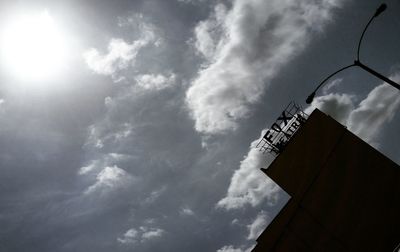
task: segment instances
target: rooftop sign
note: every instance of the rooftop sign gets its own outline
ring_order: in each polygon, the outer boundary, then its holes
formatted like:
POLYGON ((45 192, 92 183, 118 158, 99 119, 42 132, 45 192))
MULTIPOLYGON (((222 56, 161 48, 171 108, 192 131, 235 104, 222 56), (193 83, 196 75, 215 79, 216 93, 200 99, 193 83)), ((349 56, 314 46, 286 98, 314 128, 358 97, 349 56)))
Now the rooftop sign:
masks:
POLYGON ((290 102, 289 104, 272 125, 267 131, 259 142, 256 147, 261 149, 260 150, 264 153, 268 152, 269 153, 277 154, 281 153, 286 145, 294 134, 306 120, 308 116, 302 109, 299 105, 294 102, 290 102))

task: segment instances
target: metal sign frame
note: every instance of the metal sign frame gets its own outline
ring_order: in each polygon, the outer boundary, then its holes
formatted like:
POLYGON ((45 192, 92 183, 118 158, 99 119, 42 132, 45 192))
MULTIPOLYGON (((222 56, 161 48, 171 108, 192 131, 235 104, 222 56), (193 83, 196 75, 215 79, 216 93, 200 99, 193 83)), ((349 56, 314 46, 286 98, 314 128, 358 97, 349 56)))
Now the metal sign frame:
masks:
POLYGON ((303 111, 301 106, 292 101, 289 105, 285 108, 277 119, 267 131, 259 142, 256 146, 258 148, 264 153, 268 152, 277 155, 282 152, 285 147, 291 138, 294 134, 308 118, 308 115, 303 111))

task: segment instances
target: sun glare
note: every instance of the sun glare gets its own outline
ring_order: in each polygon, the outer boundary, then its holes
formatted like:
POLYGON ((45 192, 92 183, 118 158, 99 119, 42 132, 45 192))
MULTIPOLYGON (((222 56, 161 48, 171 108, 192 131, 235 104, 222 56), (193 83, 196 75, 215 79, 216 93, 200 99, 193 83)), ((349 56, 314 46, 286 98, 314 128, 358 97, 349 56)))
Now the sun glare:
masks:
POLYGON ((46 10, 41 13, 37 14, 15 16, 6 23, 2 30, 0 43, 2 63, 5 70, 15 78, 26 81, 43 81, 58 76, 65 65, 66 53, 65 41, 61 31, 59 30, 54 21, 46 10))

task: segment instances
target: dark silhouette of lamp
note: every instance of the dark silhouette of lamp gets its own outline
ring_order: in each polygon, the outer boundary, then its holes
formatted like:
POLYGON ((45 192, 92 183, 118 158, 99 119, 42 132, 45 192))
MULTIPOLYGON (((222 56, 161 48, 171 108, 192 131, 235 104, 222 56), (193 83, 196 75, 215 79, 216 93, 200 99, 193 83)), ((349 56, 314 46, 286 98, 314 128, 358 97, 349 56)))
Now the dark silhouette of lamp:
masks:
POLYGON ((368 72, 373 75, 394 87, 400 90, 400 85, 381 74, 372 69, 364 64, 360 62, 360 56, 359 58, 361 45, 365 33, 367 29, 374 19, 374 18, 378 17, 381 13, 385 11, 387 7, 387 5, 383 3, 379 6, 374 14, 370 19, 366 25, 362 33, 358 43, 357 52, 357 57, 353 64, 344 67, 334 72, 328 76, 322 81, 320 83, 311 94, 307 97, 306 102, 307 104, 311 104, 318 90, 324 83, 333 76, 340 72, 344 70, 352 67, 357 66, 368 72))

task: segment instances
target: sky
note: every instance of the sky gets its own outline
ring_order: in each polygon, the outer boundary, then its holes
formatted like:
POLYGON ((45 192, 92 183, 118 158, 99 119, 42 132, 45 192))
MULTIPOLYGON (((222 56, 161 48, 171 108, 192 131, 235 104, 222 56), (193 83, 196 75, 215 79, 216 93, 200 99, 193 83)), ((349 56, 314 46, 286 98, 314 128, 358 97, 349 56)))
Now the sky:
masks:
MULTIPOLYGON (((259 235, 291 197, 258 169, 268 166, 275 156, 261 153, 255 146, 265 130, 271 125, 290 101, 295 101, 309 113, 317 107, 334 118, 395 162, 400 163, 400 138, 399 91, 361 69, 349 69, 335 76, 320 90, 310 107, 304 101, 322 79, 339 68, 354 63, 358 39, 365 25, 381 2, 348 0, 121 0, 58 0, 16 0, 0 2, 0 251, 122 251, 137 251, 248 252, 253 248, 259 235)), ((382 74, 400 83, 400 1, 387 0, 388 9, 373 21, 364 38, 359 60, 382 74)))

